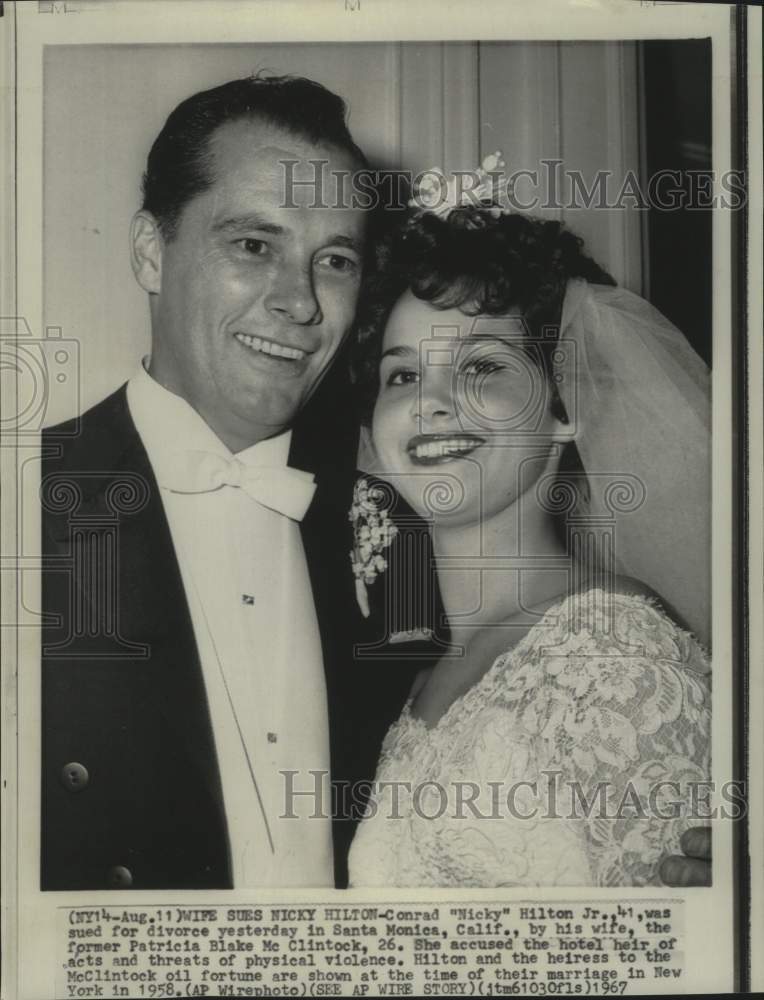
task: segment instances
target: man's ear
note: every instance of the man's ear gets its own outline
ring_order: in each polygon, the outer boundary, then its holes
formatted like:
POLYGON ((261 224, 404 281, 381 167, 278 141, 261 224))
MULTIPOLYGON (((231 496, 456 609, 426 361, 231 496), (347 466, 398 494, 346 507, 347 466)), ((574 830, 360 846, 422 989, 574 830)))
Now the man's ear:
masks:
POLYGON ((151 294, 158 294, 161 290, 163 240, 156 218, 149 212, 140 209, 133 218, 130 233, 131 263, 136 279, 143 290, 151 294))

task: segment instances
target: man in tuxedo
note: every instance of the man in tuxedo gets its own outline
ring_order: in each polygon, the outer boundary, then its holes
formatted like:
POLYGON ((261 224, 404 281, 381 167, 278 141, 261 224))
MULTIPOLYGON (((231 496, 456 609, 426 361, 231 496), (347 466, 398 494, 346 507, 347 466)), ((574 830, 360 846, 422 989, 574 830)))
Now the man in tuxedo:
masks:
POLYGON ((354 823, 342 811, 362 803, 362 791, 332 802, 324 775, 346 790, 372 780, 382 737, 398 714, 422 660, 398 646, 395 660, 355 662, 353 647, 380 639, 377 622, 358 613, 348 559, 351 542, 348 521, 358 439, 342 363, 335 364, 352 321, 366 261, 365 212, 345 206, 323 187, 335 174, 364 167, 365 159, 347 131, 342 100, 311 81, 287 78, 238 80, 188 98, 173 111, 149 152, 142 207, 132 222, 133 273, 149 299, 152 352, 126 384, 82 416, 43 435, 42 827, 41 887, 49 890, 226 888, 274 885, 343 886, 354 823))
MULTIPOLYGON (((314 776, 331 772, 338 783, 372 779, 381 736, 399 711, 415 669, 358 670, 351 651, 366 629, 353 600, 348 517, 357 442, 351 408, 339 378, 327 385, 337 407, 332 415, 316 393, 351 326, 365 262, 365 212, 348 206, 314 207, 336 171, 354 171, 366 163, 345 126, 343 101, 311 80, 253 77, 189 97, 173 111, 149 153, 142 208, 133 219, 131 238, 133 272, 149 299, 152 351, 127 384, 78 419, 45 432, 41 489, 43 507, 42 888, 49 889, 246 887, 264 885, 334 885, 330 797, 314 776)), ((350 825, 335 830, 337 882, 342 885, 350 825)))

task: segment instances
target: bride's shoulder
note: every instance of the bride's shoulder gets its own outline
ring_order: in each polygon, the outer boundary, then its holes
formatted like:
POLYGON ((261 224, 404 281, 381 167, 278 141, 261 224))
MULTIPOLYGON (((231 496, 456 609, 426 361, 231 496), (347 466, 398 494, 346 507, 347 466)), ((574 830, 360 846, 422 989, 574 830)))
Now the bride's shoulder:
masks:
POLYGON ((615 609, 640 608, 644 613, 644 622, 652 631, 656 628, 669 633, 685 636, 696 641, 687 624, 677 610, 659 593, 643 581, 636 578, 623 575, 617 575, 612 578, 607 591, 613 595, 615 609))
POLYGON ((639 721, 665 710, 674 719, 682 712, 693 719, 708 703, 710 688, 709 660, 701 645, 663 609, 658 596, 648 587, 627 578, 610 579, 607 586, 584 587, 562 597, 535 627, 513 669, 505 674, 501 699, 513 705, 530 706, 527 718, 538 721, 539 732, 556 711, 585 707, 632 716, 639 721))
POLYGON ((566 595, 553 610, 552 621, 547 623, 547 637, 541 629, 537 637, 548 650, 552 636, 558 653, 562 651, 582 654, 623 650, 625 646, 638 645, 648 658, 656 657, 682 661, 702 670, 708 669, 708 655, 672 607, 650 586, 635 578, 620 575, 610 577, 603 583, 586 585, 566 595))
POLYGON ((677 612, 663 597, 663 596, 643 581, 634 577, 618 574, 609 578, 606 589, 618 598, 625 599, 634 598, 639 603, 650 605, 658 613, 678 627, 684 628, 684 624, 677 612))

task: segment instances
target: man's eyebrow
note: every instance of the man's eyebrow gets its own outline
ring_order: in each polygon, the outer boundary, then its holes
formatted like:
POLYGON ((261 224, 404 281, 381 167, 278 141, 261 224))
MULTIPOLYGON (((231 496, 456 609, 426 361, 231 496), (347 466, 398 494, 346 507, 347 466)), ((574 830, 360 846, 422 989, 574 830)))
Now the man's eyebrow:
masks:
POLYGON ((330 246, 341 246, 354 251, 360 256, 363 256, 364 245, 364 241, 342 234, 334 234, 325 241, 325 245, 330 246))
POLYGON ((230 217, 219 220, 213 224, 212 229, 216 232, 242 232, 256 230, 274 235, 280 235, 284 233, 284 227, 268 221, 263 217, 255 214, 240 216, 230 217))
POLYGON ((380 361, 388 356, 406 356, 411 355, 416 356, 418 352, 408 346, 400 345, 398 346, 394 346, 383 352, 380 358, 380 361))
MULTIPOLYGON (((287 231, 284 226, 268 221, 263 217, 256 214, 248 214, 248 215, 224 218, 214 223, 212 227, 213 232, 220 232, 233 234, 256 231, 272 235, 284 235, 287 231)), ((323 242, 327 246, 340 246, 352 250, 360 256, 363 255, 364 245, 363 241, 341 233, 332 235, 323 242)))

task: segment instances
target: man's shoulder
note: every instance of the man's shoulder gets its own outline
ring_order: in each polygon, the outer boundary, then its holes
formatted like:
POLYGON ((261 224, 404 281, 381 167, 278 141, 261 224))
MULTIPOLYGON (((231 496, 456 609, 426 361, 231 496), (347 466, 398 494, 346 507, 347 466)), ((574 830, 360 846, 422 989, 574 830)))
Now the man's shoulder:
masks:
POLYGON ((85 432, 93 432, 122 422, 129 413, 127 402, 127 382, 106 397, 79 415, 57 424, 46 428, 42 431, 43 439, 58 440, 65 438, 77 441, 85 432))
POLYGON ((43 460, 48 467, 67 468, 85 468, 92 465, 101 466, 114 459, 116 454, 122 452, 137 435, 127 404, 126 384, 80 415, 42 430, 43 460))

